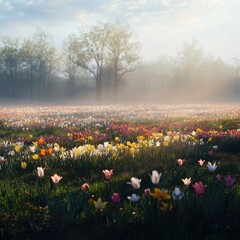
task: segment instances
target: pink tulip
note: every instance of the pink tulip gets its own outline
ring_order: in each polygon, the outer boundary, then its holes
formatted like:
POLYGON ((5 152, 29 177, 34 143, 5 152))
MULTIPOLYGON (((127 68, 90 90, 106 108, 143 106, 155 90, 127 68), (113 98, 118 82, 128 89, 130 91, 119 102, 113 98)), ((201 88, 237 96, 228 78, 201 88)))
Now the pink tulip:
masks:
POLYGON ((182 166, 185 161, 184 159, 178 159, 177 161, 180 167, 181 166, 182 166))
POLYGON ((62 177, 56 174, 53 175, 55 176, 51 176, 51 178, 54 184, 58 184, 59 182, 62 178, 62 177))
POLYGON ((235 178, 231 177, 233 176, 228 175, 223 179, 225 179, 226 185, 226 186, 231 187, 233 186, 235 182, 235 178))
POLYGON ((112 198, 111 196, 112 202, 117 203, 121 202, 120 201, 120 195, 117 193, 113 193, 112 198))
POLYGON ((203 166, 205 162, 206 161, 201 159, 199 160, 198 161, 199 165, 202 166, 203 166))
POLYGON ((144 195, 145 197, 148 196, 151 192, 150 188, 146 188, 144 191, 144 195))
POLYGON ((218 182, 221 181, 222 177, 220 174, 217 174, 216 177, 216 179, 218 182))
POLYGON ((113 173, 113 169, 109 171, 109 170, 106 169, 104 170, 103 171, 105 178, 106 182, 107 181, 111 179, 113 173))
POLYGON ((85 191, 89 190, 89 188, 90 188, 88 183, 84 183, 81 188, 84 192, 85 191))
POLYGON ((200 196, 204 194, 205 192, 206 185, 204 185, 201 181, 199 182, 197 184, 197 182, 193 185, 192 186, 194 187, 196 194, 200 196))

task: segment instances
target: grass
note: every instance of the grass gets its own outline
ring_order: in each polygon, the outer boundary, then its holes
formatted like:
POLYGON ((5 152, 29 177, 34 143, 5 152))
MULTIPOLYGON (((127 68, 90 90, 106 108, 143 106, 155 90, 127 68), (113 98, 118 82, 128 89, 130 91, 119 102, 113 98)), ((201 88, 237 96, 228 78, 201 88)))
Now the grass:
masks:
POLYGON ((170 121, 162 120, 122 121, 103 120, 100 114, 101 124, 91 123, 81 126, 70 125, 66 127, 48 126, 34 124, 28 129, 16 125, 8 126, 2 121, 0 125, 0 239, 49 239, 57 237, 59 239, 144 239, 152 237, 159 239, 239 239, 240 209, 239 205, 240 195, 239 175, 240 169, 240 155, 239 150, 240 142, 239 119, 195 120, 180 121, 176 118, 170 121), (156 198, 143 192, 148 187, 153 194, 156 188, 167 191, 168 198, 156 198), (207 187, 202 195, 196 194, 192 185, 201 181, 207 187), (155 170, 162 174, 159 184, 153 184, 149 175, 155 170), (141 179, 140 189, 135 189, 127 183, 133 176, 141 179), (104 178, 103 169, 113 169, 113 175, 109 181, 104 178), (105 208, 96 209, 94 203, 98 198, 107 203, 105 208), (172 197, 175 187, 179 187, 183 197, 178 200, 172 197), (211 173, 206 166, 207 162, 216 163, 218 168, 211 173), (51 178, 55 173, 63 177, 58 184, 54 184, 51 178), (233 186, 227 186, 225 178, 228 175, 235 179, 233 186), (120 203, 114 203, 110 197, 117 192, 120 196, 120 203), (37 173, 37 167, 44 167, 44 177, 39 177, 37 173), (192 182, 188 187, 183 184, 182 179, 191 177, 192 182), (139 200, 135 202, 128 199, 133 193, 140 196, 139 200), (90 187, 86 192, 81 189, 82 183, 88 183, 90 187), (185 159, 183 166, 178 165, 177 159, 185 159), (35 152, 31 152, 32 143, 37 142, 35 152), (205 164, 201 167, 197 161, 204 158, 205 164), (44 156, 40 154, 43 148, 47 151, 44 156), (21 162, 26 162, 26 168, 22 167, 21 162), (32 159, 34 154, 38 156, 37 160, 32 159), (217 180, 216 175, 221 175, 221 180, 217 180), (44 143, 39 143, 42 136, 44 143), (53 154, 48 151, 53 148, 53 154))

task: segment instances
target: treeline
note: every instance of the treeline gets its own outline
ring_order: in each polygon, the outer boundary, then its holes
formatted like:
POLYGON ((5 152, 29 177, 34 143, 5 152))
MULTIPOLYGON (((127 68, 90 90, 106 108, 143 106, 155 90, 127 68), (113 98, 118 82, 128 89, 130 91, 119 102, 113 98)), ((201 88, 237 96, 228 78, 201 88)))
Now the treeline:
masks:
POLYGON ((0 45, 0 98, 17 99, 45 100, 57 98, 73 98, 79 95, 79 91, 84 95, 86 92, 91 91, 91 97, 96 91, 96 98, 99 102, 102 98, 102 91, 109 92, 110 90, 115 98, 118 94, 119 86, 125 74, 135 70, 139 66, 140 60, 139 53, 140 47, 128 25, 115 21, 114 22, 100 23, 87 29, 80 30, 78 34, 72 34, 65 40, 61 51, 57 50, 50 38, 42 29, 38 29, 32 38, 27 39, 23 41, 9 37, 3 38, 0 45))
POLYGON ((229 100, 238 100, 240 87, 240 60, 236 56, 231 63, 226 63, 220 58, 207 56, 196 40, 184 44, 175 57, 161 57, 155 61, 145 62, 140 58, 140 45, 129 26, 115 20, 114 22, 100 23, 86 29, 80 29, 78 33, 70 35, 64 40, 62 49, 57 49, 48 34, 38 27, 32 37, 22 41, 9 37, 3 38, 0 43, 0 99, 15 100, 47 101, 52 100, 67 99, 91 101, 95 100, 100 101, 137 101, 141 100, 173 102, 178 100, 195 101, 218 99, 229 100))
POLYGON ((204 52, 198 41, 193 40, 182 44, 182 46, 174 57, 164 56, 159 57, 157 60, 143 64, 141 69, 136 71, 129 76, 130 81, 128 87, 131 92, 136 91, 135 98, 142 99, 140 98, 153 102, 157 100, 163 102, 199 102, 240 101, 240 58, 235 56, 227 62, 219 57, 210 56, 204 52))

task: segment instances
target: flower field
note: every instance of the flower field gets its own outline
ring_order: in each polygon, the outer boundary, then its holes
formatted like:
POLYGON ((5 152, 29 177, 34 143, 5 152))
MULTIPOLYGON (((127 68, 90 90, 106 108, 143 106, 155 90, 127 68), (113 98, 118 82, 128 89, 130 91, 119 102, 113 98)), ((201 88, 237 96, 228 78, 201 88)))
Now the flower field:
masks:
POLYGON ((49 239, 55 237, 59 239, 143 239, 149 238, 164 239, 239 239, 240 231, 240 104, 200 105, 188 105, 150 105, 58 106, 12 107, 2 106, 0 110, 0 239, 49 239))

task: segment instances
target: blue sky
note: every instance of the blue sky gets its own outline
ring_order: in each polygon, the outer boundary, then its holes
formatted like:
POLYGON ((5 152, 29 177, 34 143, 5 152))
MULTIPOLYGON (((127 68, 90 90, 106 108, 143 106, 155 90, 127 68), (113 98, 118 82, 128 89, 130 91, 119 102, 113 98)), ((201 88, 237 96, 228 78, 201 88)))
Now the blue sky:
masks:
POLYGON ((87 25, 92 25, 99 21, 105 22, 114 19, 119 19, 130 24, 142 46, 142 50, 141 54, 145 60, 155 59, 164 54, 174 56, 183 43, 195 39, 199 41, 205 52, 215 56, 220 56, 228 61, 235 55, 240 57, 240 33, 239 29, 240 21, 240 0, 137 0, 133 1, 127 0, 0 0, 0 37, 7 36, 17 37, 23 39, 32 35, 37 27, 41 27, 49 33, 56 44, 60 46, 63 41, 69 34, 78 32, 78 28, 87 25))

